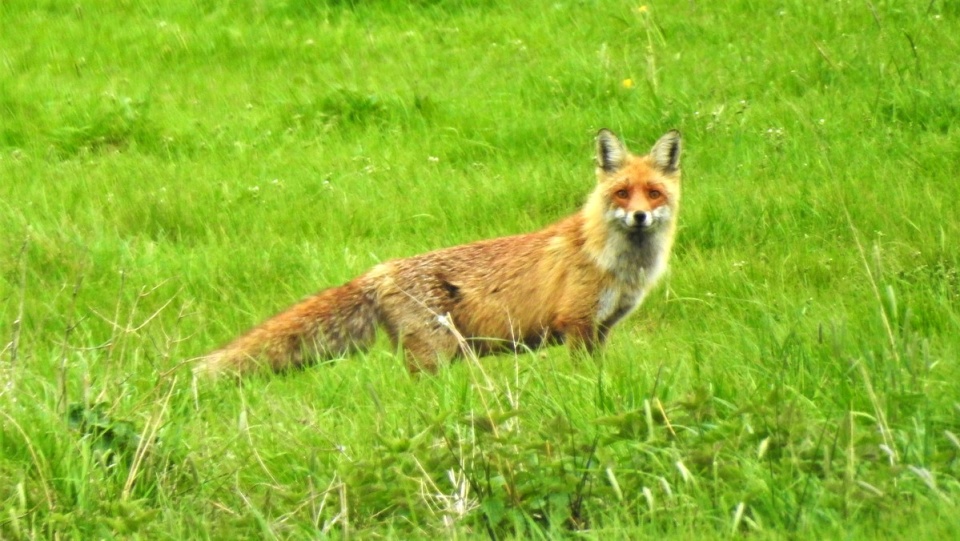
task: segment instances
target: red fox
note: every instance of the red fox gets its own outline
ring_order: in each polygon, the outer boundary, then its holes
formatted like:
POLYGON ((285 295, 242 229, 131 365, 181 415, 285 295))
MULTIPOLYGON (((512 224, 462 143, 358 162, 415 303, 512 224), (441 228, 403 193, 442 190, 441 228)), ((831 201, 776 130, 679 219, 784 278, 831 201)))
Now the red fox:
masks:
POLYGON ((638 306, 665 271, 675 235, 680 196, 680 171, 681 135, 674 129, 661 137, 646 156, 633 156, 613 132, 602 128, 596 137, 597 185, 580 211, 536 232, 476 242, 382 263, 344 285, 323 290, 269 319, 223 347, 203 357, 196 371, 214 374, 222 372, 247 373, 264 366, 279 372, 319 360, 339 357, 371 346, 378 326, 384 328, 396 346, 402 347, 409 371, 435 371, 439 363, 458 357, 467 344, 477 355, 564 342, 577 351, 592 352, 604 342, 613 326, 638 306))

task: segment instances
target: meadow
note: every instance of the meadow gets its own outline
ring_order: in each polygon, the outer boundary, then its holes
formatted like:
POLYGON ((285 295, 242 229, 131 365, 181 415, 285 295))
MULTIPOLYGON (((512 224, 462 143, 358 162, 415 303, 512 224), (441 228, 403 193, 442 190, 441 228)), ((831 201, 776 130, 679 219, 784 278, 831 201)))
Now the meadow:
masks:
POLYGON ((560 0, 549 2, 462 0, 117 1, 7 0, 0 10, 0 539, 492 538, 683 539, 960 538, 960 74, 960 1, 683 1, 560 0), (537 229, 577 210, 594 183, 593 136, 600 127, 612 128, 640 153, 670 128, 684 133, 683 199, 671 273, 640 309, 615 329, 603 353, 585 361, 558 347, 454 363, 432 376, 411 377, 385 337, 369 352, 290 374, 233 381, 195 380, 192 360, 316 289, 347 281, 379 262, 470 241, 537 229))

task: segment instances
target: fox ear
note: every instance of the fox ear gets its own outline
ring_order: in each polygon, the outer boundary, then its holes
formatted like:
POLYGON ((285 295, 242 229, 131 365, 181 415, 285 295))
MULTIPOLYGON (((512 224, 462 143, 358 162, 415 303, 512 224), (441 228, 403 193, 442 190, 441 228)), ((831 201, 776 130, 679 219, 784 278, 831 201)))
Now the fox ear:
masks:
POLYGON ((671 130, 661 137, 654 145, 650 153, 650 155, 658 168, 665 173, 671 174, 676 172, 679 168, 681 149, 681 135, 679 131, 675 130, 671 130))
POLYGON ((599 131, 596 137, 597 149, 597 166, 607 173, 612 173, 620 169, 623 165, 627 156, 627 150, 623 144, 614 133, 609 130, 604 128, 599 131))

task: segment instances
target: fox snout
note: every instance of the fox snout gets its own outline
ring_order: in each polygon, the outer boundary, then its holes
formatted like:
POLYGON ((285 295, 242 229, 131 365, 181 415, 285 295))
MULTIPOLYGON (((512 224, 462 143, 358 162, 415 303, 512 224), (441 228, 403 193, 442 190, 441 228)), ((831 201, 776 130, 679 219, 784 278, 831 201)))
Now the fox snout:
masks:
POLYGON ((620 208, 613 210, 613 216, 614 220, 619 221, 625 229, 632 230, 649 230, 654 228, 669 221, 670 215, 670 208, 667 206, 661 206, 649 211, 645 210, 629 211, 620 208))
POLYGON ((634 227, 647 228, 653 225, 653 217, 651 212, 643 211, 637 211, 627 216, 626 223, 627 227, 634 227))

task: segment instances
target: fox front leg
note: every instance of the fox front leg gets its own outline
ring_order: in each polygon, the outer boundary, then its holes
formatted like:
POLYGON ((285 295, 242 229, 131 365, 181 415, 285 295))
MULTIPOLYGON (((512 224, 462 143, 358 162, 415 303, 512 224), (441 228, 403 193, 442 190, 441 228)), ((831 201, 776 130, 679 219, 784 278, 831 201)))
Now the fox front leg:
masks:
POLYGON ((563 337, 563 341, 573 353, 578 354, 594 355, 602 345, 602 341, 599 336, 597 326, 588 318, 584 318, 571 321, 560 322, 556 327, 559 332, 563 337))

